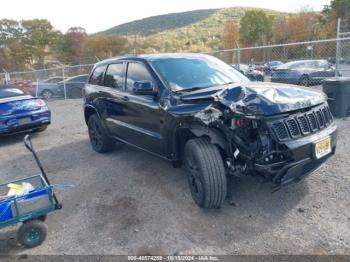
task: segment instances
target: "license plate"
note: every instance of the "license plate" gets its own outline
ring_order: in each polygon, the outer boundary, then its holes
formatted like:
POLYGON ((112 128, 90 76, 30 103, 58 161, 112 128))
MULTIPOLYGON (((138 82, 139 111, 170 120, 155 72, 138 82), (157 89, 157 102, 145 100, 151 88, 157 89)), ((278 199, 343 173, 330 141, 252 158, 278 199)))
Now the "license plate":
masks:
POLYGON ((32 121, 30 117, 25 117, 27 118, 23 118, 17 119, 17 121, 19 125, 23 125, 30 124, 32 121))
POLYGON ((331 138, 329 137, 325 139, 316 143, 315 146, 315 155, 317 159, 319 159, 328 154, 331 153, 331 138))

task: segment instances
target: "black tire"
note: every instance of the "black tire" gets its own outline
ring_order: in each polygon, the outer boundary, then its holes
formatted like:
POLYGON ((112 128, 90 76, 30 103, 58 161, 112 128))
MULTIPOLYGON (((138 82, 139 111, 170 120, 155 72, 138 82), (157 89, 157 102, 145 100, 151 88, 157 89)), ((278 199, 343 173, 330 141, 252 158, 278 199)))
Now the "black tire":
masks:
POLYGON ((41 93, 41 97, 46 100, 51 99, 53 96, 54 95, 53 92, 47 89, 43 90, 41 93))
POLYGON ((111 151, 114 149, 115 141, 109 137, 108 137, 100 119, 97 114, 94 114, 89 117, 88 122, 88 128, 90 141, 93 148, 96 152, 101 153, 106 153, 111 151))
POLYGON ((76 87, 76 88, 71 89, 69 93, 69 97, 72 98, 81 98, 82 96, 81 89, 76 87))
POLYGON ((34 129, 33 131, 36 132, 42 132, 46 130, 48 126, 46 125, 44 126, 43 126, 39 128, 34 129))
POLYGON ((202 208, 220 208, 226 197, 227 189, 227 183, 225 170, 223 160, 217 147, 209 142, 211 141, 204 138, 199 138, 190 140, 186 143, 184 153, 184 161, 188 176, 188 180, 192 196, 196 204, 202 208))
POLYGON ((47 234, 47 227, 44 222, 43 222, 39 220, 30 220, 32 221, 24 222, 22 225, 19 229, 17 233, 17 238, 19 243, 24 246, 28 248, 32 248, 38 246, 42 244, 46 238, 47 234))
POLYGON ((310 84, 310 80, 308 76, 307 75, 303 75, 300 79, 299 81, 299 85, 308 87, 310 84))
POLYGON ((260 76, 257 76, 256 80, 260 82, 264 82, 264 76, 258 75, 260 76))

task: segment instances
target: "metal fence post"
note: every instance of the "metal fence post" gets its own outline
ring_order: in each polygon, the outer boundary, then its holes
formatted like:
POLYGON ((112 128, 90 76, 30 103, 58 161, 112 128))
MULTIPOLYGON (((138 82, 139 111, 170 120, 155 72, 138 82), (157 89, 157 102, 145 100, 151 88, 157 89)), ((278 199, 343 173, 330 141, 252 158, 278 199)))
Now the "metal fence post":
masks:
POLYGON ((62 65, 62 74, 63 82, 64 94, 64 98, 66 101, 67 97, 66 87, 65 74, 65 68, 63 64, 62 65))
POLYGON ((338 76, 339 76, 339 65, 341 57, 341 47, 340 32, 341 22, 341 18, 338 18, 337 25, 337 32, 336 49, 336 68, 335 75, 338 76))
POLYGON ((238 70, 240 70, 241 56, 241 52, 239 48, 237 50, 237 66, 238 70))

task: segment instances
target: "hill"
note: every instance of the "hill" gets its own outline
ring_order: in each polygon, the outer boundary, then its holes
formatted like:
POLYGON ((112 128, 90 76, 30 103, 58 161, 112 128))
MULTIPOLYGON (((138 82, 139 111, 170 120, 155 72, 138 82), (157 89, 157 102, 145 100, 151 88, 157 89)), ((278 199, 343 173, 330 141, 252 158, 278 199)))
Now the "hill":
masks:
POLYGON ((174 13, 150 17, 134 21, 116 26, 100 33, 100 34, 113 35, 119 35, 142 34, 146 36, 157 33, 162 31, 169 30, 186 26, 195 23, 204 19, 208 17, 217 11, 217 9, 211 9, 207 10, 198 10, 186 12, 178 13, 174 13))
POLYGON ((226 21, 230 21, 239 22, 247 10, 264 10, 268 15, 272 15, 276 17, 288 14, 272 10, 246 7, 233 7, 229 8, 202 10, 198 10, 180 13, 174 13, 150 17, 119 25, 97 34, 120 35, 128 36, 130 43, 136 43, 135 49, 137 53, 177 52, 203 52, 222 48, 224 29, 224 25, 226 21))
POLYGON ((150 17, 122 24, 97 33, 97 34, 114 35, 129 35, 140 34, 144 36, 147 36, 165 31, 174 29, 190 27, 197 24, 203 26, 215 27, 221 24, 228 19, 232 19, 238 21, 244 15, 245 11, 257 9, 266 11, 268 13, 274 15, 281 15, 282 13, 277 11, 266 9, 243 7, 231 7, 233 8, 212 9, 188 11, 188 12, 173 13, 150 17))

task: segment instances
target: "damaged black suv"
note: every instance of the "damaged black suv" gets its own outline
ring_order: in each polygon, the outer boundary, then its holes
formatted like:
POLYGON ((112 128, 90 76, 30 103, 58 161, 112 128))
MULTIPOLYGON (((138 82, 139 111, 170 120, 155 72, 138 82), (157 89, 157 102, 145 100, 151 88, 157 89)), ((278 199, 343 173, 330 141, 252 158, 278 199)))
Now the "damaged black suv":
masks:
POLYGON ((171 161, 177 167, 183 166, 187 169, 189 186, 194 200, 201 208, 219 208, 226 196, 228 176, 242 177, 249 175, 260 176, 279 187, 298 181, 318 168, 336 150, 337 131, 324 94, 313 90, 290 85, 252 82, 234 69, 220 60, 211 56, 195 54, 157 54, 114 58, 100 62, 95 65, 84 91, 84 111, 93 150, 103 153, 113 150, 116 141, 121 141, 171 161))

